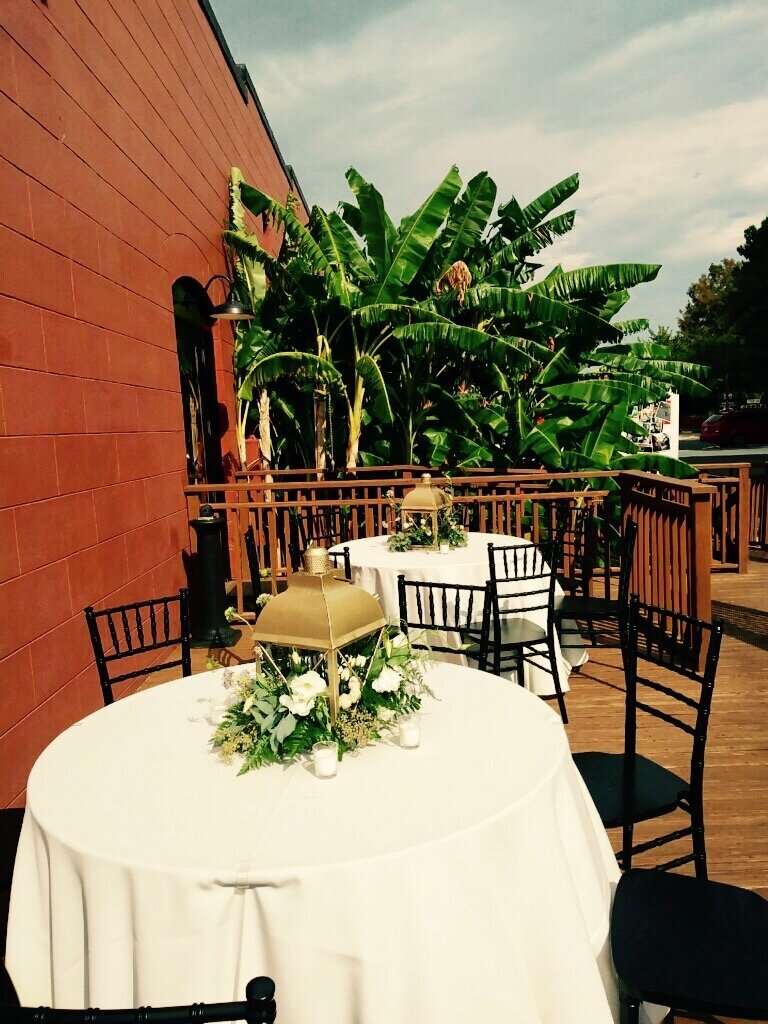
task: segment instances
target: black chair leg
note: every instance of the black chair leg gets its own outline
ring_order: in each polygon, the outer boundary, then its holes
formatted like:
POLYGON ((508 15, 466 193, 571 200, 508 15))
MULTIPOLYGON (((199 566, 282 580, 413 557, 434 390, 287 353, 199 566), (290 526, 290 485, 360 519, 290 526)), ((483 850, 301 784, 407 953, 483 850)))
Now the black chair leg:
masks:
POLYGON ((622 870, 626 871, 630 869, 632 864, 633 842, 633 837, 634 823, 631 822, 624 825, 622 831, 622 848, 619 863, 622 870))
POLYGON ((564 725, 568 725, 568 718, 565 701, 560 682, 559 673, 556 654, 553 645, 553 640, 547 643, 547 652, 557 701, 562 721, 564 725))
POLYGON ((698 820, 695 816, 692 825, 692 841, 694 856, 694 864, 696 877, 706 881, 708 878, 708 874, 705 843, 705 837, 703 820, 698 820))
POLYGON ((620 1024, 639 1024, 640 1001, 624 992, 620 990, 620 1024))
POLYGON ((516 668, 517 682, 521 687, 525 687, 525 660, 523 654, 523 648, 519 646, 516 650, 516 668))

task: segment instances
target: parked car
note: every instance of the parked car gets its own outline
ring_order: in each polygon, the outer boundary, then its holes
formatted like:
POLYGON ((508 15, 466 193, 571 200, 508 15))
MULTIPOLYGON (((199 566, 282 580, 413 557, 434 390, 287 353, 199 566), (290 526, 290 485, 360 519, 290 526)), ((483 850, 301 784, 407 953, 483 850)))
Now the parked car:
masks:
POLYGON ((768 407, 746 407, 741 409, 712 414, 703 422, 700 433, 700 441, 722 447, 764 443, 768 443, 768 407))

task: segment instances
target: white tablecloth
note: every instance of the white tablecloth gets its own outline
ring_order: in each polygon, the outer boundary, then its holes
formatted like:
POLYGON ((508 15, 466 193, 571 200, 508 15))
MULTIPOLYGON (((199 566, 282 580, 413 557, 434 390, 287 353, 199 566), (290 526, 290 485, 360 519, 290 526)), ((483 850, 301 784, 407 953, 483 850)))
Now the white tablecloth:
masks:
POLYGON ((572 761, 564 728, 549 705, 491 675, 453 665, 437 665, 429 672, 438 700, 424 702, 421 748, 409 751, 386 741, 344 759, 334 780, 318 780, 306 765, 272 766, 239 777, 208 750, 207 697, 222 693, 220 672, 200 674, 123 699, 85 719, 56 738, 34 765, 12 890, 7 965, 24 1004, 103 1007, 241 998, 246 980, 263 972, 276 979, 280 1024, 408 1024, 421 1023, 609 1024, 616 994, 608 949, 609 906, 618 871, 606 835, 572 761))
MULTIPOLYGON (((401 573, 410 581, 484 586, 489 577, 488 544, 492 543, 513 546, 530 544, 528 540, 489 533, 468 533, 468 545, 445 553, 419 549, 403 552, 393 552, 388 549, 386 536, 354 540, 333 548, 333 552, 340 552, 344 546, 348 546, 354 582, 370 592, 378 594, 385 616, 394 621, 399 617, 399 604, 397 578, 401 573)), ((556 637, 560 682, 563 693, 569 690, 568 678, 572 668, 584 664, 588 659, 585 649, 578 641, 578 636, 569 636, 570 646, 561 651, 556 637)), ((553 695, 554 689, 546 655, 535 658, 543 667, 526 662, 525 681, 527 687, 540 696, 553 695)), ((546 627, 546 612, 533 612, 525 616, 542 627, 546 627)), ((504 590, 504 605, 514 606, 513 587, 507 584, 504 590)), ((564 596, 560 586, 556 585, 555 603, 558 607, 564 596)), ((575 629, 575 624, 567 623, 569 629, 575 629)), ((455 660, 467 664, 459 655, 455 660)), ((455 634, 456 647, 461 639, 455 634)), ((435 654, 439 659, 446 656, 435 654)))

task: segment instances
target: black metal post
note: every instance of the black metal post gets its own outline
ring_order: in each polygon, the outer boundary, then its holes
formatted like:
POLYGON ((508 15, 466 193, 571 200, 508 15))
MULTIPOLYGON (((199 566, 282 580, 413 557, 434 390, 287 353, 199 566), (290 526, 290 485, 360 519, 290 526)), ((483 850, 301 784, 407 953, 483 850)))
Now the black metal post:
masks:
POLYGON ((232 647, 240 637, 240 631, 232 628, 226 619, 225 612, 227 605, 222 541, 225 522, 203 506, 199 518, 189 521, 197 536, 197 554, 196 558, 194 616, 191 645, 196 648, 211 647, 232 647))

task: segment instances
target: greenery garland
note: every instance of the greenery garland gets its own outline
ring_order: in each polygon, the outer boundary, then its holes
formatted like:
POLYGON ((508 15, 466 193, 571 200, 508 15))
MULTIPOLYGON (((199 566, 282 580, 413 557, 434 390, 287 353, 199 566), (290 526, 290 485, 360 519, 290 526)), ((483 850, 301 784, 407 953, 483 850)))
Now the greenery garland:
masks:
POLYGON ((409 638, 393 626, 387 626, 339 651, 340 707, 336 721, 331 723, 326 664, 324 654, 271 645, 256 645, 256 666, 236 674, 228 669, 222 678, 234 701, 212 736, 212 746, 228 764, 234 756, 243 758, 238 775, 270 763, 289 761, 309 752, 317 741, 336 741, 340 755, 377 740, 395 724, 398 716, 419 710, 424 695, 433 695, 423 679, 427 656, 413 650, 409 638))

